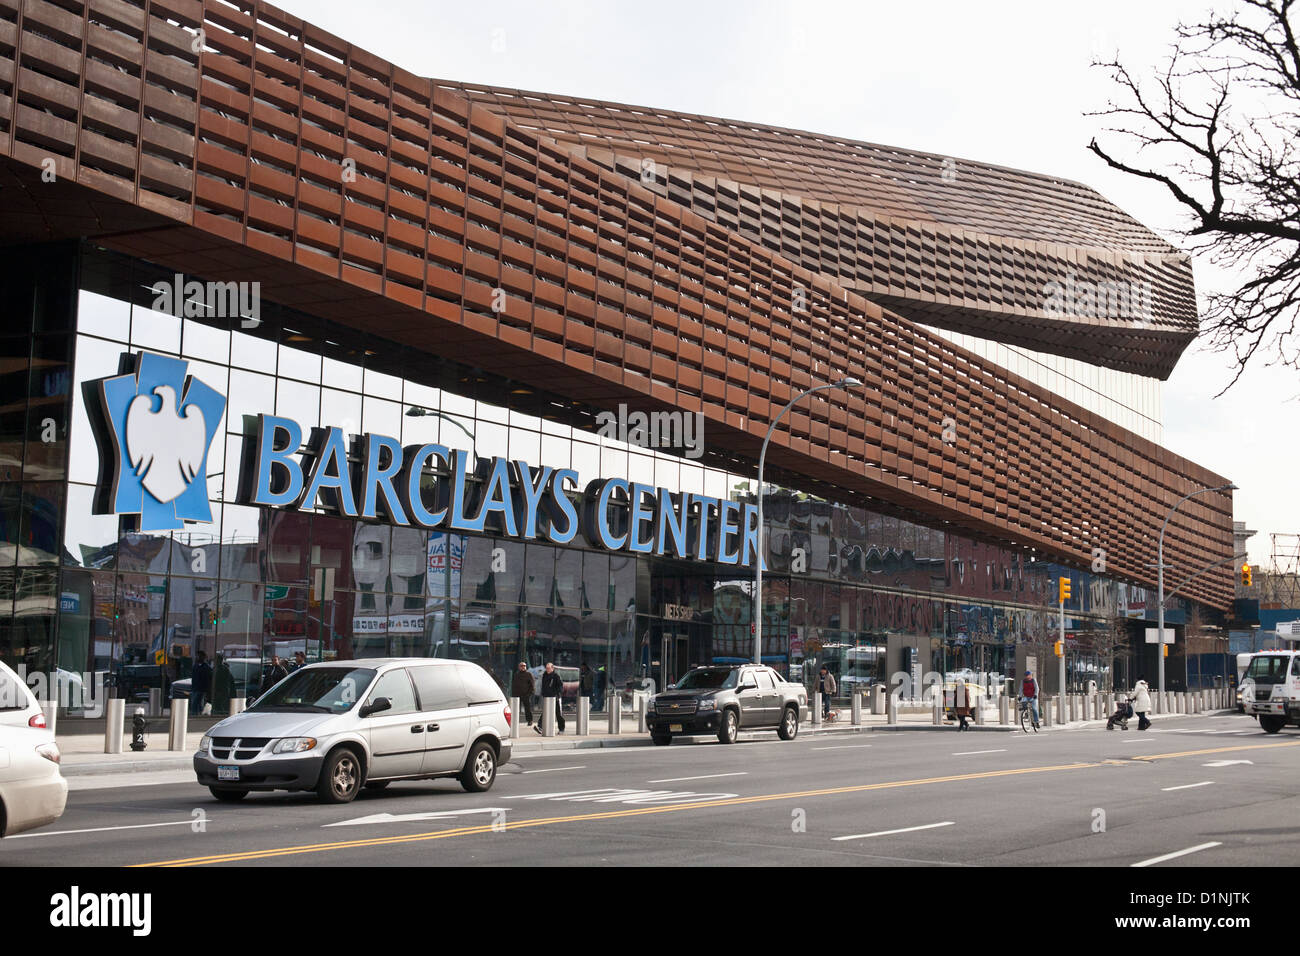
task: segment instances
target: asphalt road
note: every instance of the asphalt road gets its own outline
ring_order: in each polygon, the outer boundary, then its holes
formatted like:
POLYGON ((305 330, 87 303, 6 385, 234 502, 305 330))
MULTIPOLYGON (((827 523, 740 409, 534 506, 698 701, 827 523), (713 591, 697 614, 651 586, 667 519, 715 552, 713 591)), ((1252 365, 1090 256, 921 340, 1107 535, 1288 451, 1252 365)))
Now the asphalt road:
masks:
POLYGON ((1162 720, 1150 731, 1071 730, 1038 734, 903 732, 744 742, 728 747, 710 740, 659 747, 556 751, 526 756, 503 768, 488 794, 465 794, 454 780, 399 783, 342 807, 321 805, 309 794, 254 794, 238 805, 219 804, 183 774, 152 776, 168 783, 74 791, 58 824, 0 842, 0 866, 234 865, 307 866, 401 865, 758 865, 1097 866, 1290 865, 1300 849, 1300 732, 1264 735, 1251 718, 1234 716, 1162 720))

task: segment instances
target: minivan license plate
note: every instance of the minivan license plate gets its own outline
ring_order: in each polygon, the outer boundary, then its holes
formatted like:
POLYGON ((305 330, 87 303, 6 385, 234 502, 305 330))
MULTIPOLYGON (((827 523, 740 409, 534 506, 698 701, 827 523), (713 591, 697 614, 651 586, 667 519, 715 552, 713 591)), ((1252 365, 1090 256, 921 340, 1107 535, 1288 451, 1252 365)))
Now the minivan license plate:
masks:
POLYGON ((681 732, 684 726, 680 724, 670 724, 670 732, 681 732))
POLYGON ((237 766, 218 766, 217 771, 218 780, 229 781, 236 781, 240 779, 240 768, 237 766))

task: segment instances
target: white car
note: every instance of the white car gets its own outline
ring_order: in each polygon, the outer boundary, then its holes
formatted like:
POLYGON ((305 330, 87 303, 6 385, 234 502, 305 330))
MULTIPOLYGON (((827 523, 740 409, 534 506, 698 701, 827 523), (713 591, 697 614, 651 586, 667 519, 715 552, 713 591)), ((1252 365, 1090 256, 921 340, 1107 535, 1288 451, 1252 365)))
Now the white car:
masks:
POLYGON ((0 726, 0 838, 51 823, 60 818, 65 810, 68 787, 60 772, 60 751, 52 733, 42 728, 0 726))
POLYGON ((35 695, 16 673, 0 661, 0 726, 13 726, 44 729, 47 725, 45 716, 35 695))

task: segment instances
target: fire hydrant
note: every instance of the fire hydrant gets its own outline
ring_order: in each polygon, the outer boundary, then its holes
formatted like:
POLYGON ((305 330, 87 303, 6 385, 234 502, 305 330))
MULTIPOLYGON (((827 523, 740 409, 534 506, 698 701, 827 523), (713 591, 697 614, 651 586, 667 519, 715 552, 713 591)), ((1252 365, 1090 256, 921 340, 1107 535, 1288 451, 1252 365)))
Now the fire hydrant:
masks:
POLYGON ((141 707, 136 707, 132 721, 133 734, 130 749, 137 752, 142 751, 147 747, 144 737, 147 726, 144 714, 144 709, 141 707))

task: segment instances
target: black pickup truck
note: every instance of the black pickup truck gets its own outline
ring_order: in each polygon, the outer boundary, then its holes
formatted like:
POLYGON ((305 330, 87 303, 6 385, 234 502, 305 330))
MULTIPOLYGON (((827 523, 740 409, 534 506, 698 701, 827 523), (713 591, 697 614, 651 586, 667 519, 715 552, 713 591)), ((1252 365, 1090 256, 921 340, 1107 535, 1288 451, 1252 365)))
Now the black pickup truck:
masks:
POLYGON ((807 714, 807 692, 802 685, 786 682, 773 668, 757 665, 699 667, 690 671, 676 684, 648 701, 646 720, 653 742, 657 745, 669 745, 675 736, 715 734, 723 744, 735 743, 739 730, 775 729, 782 740, 790 740, 796 737, 800 723, 807 714))

